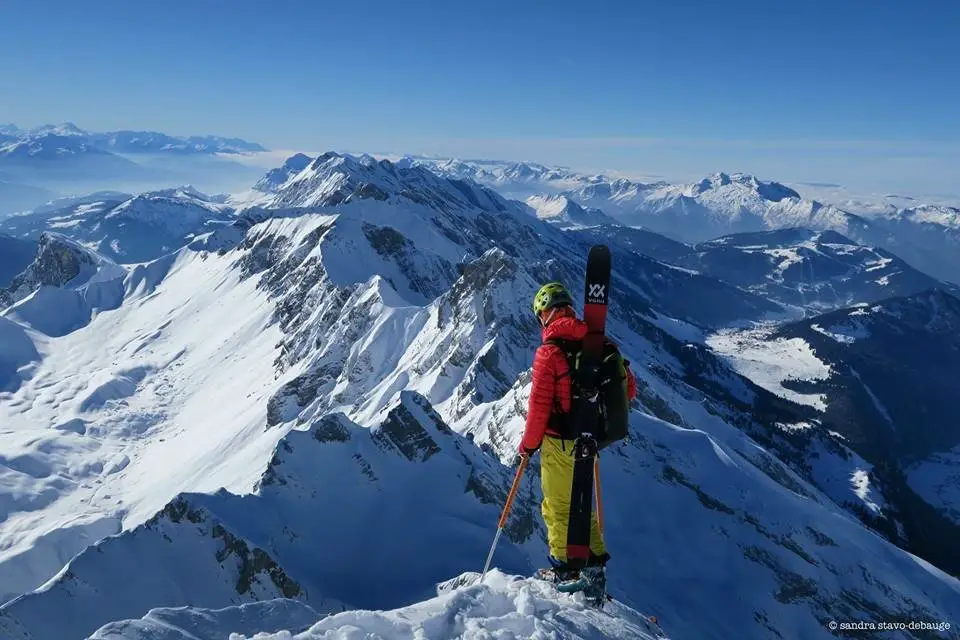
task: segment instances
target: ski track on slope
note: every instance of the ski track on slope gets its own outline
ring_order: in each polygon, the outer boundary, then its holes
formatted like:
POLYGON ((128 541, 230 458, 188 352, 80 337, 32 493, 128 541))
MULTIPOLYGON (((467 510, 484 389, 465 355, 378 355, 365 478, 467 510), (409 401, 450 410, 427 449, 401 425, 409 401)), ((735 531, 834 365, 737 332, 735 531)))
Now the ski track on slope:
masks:
POLYGON ((281 432, 263 432, 267 388, 274 377, 271 362, 279 332, 268 324, 274 308, 255 287, 256 277, 241 283, 228 258, 185 252, 154 293, 131 296, 120 310, 98 314, 88 329, 41 342, 44 358, 30 379, 14 394, 0 394, 0 452, 0 487, 4 488, 0 512, 0 602, 32 588, 56 572, 75 553, 102 536, 143 522, 183 489, 213 491, 224 486, 240 492, 250 490, 281 432))

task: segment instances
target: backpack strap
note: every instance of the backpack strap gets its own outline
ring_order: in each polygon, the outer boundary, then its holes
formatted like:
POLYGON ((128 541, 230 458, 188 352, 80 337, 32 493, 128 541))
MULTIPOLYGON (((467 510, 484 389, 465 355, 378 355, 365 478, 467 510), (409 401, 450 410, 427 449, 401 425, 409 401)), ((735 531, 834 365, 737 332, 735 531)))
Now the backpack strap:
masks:
POLYGON ((561 375, 556 376, 556 381, 571 375, 573 369, 572 365, 577 352, 581 350, 582 346, 582 341, 559 338, 550 338, 544 343, 553 345, 559 348, 563 353, 567 361, 568 369, 566 373, 561 375))

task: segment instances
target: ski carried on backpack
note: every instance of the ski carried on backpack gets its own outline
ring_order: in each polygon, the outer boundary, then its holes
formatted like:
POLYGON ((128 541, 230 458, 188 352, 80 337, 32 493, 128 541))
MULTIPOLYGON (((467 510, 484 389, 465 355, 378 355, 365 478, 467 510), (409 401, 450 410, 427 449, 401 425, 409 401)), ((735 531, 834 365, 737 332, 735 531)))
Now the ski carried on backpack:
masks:
POLYGON ((599 405, 598 372, 602 363, 611 269, 611 255, 608 247, 604 245, 594 245, 589 252, 586 270, 584 308, 583 316, 588 328, 588 332, 582 342, 582 361, 578 372, 581 397, 573 422, 574 440, 574 467, 567 542, 567 563, 573 569, 585 569, 590 556, 590 536, 594 482, 594 461, 597 456, 601 414, 599 405))

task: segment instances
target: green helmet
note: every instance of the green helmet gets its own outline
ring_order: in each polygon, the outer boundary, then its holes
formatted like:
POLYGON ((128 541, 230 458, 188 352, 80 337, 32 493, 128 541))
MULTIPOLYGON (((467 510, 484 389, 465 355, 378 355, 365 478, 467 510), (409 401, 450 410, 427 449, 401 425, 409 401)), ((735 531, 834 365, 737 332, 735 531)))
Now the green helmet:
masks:
POLYGON ((544 285, 539 289, 534 298, 532 307, 535 314, 539 315, 542 311, 562 306, 573 306, 573 301, 569 292, 561 282, 551 282, 544 285))

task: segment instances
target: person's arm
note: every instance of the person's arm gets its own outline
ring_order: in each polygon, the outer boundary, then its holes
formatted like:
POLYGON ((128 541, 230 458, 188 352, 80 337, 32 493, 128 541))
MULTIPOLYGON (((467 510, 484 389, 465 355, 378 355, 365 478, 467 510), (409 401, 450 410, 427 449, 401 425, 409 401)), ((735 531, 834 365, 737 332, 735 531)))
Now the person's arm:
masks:
POLYGON ((555 347, 544 345, 538 348, 534 361, 532 376, 532 383, 528 405, 528 409, 524 434, 520 444, 520 451, 529 453, 539 448, 542 442, 553 407, 556 382, 554 374, 551 352, 555 347))

